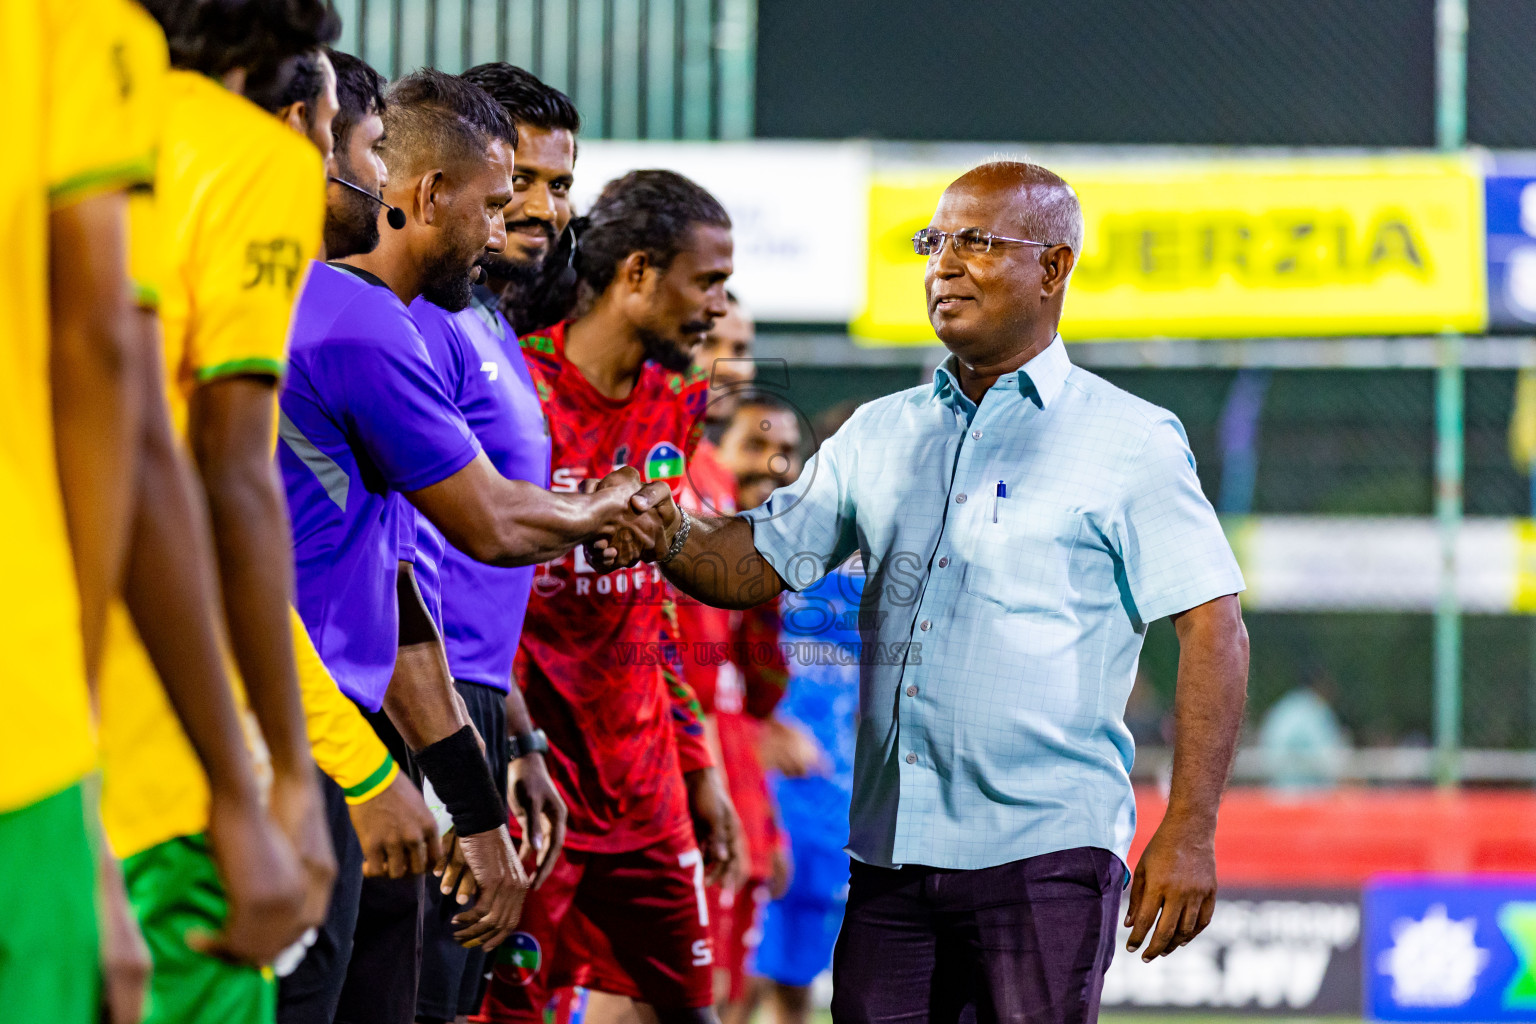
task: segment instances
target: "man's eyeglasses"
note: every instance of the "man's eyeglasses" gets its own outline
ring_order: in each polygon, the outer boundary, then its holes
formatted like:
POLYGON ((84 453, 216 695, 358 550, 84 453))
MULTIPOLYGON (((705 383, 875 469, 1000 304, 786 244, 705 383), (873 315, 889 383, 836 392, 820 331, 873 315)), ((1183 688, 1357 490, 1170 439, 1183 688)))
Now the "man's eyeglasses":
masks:
POLYGON ((986 254, 995 245, 1028 245, 1048 248, 1056 244, 997 235, 974 228, 968 228, 955 232, 946 232, 931 228, 918 231, 911 240, 917 255, 932 256, 941 252, 946 238, 950 240, 953 251, 958 255, 986 254))

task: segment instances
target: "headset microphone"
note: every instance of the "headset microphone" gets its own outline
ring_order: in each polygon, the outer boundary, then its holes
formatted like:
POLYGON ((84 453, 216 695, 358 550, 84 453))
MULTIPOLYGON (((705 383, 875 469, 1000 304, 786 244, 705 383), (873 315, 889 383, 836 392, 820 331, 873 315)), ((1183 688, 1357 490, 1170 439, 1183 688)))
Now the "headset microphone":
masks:
POLYGON ((402 209, 392 206, 380 197, 353 183, 335 176, 327 176, 330 181, 353 190, 384 207, 387 211, 386 220, 390 227, 395 230, 402 230, 406 223, 406 215, 402 209))

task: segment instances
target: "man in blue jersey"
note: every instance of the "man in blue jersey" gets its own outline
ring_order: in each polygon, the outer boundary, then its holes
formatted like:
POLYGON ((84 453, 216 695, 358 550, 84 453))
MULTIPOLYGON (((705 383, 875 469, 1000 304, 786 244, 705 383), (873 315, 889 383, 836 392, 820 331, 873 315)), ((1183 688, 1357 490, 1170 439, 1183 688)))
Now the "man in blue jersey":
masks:
MULTIPOLYGON (((547 741, 531 720, 520 690, 510 682, 535 567, 506 568, 478 562, 450 544, 425 517, 417 517, 416 577, 429 606, 436 609, 453 684, 484 741, 492 772, 537 859, 536 887, 552 867, 563 843, 567 810, 543 761, 547 741)), ((548 487, 551 444, 539 397, 511 325, 499 309, 498 294, 477 283, 465 308, 453 313, 422 295, 410 305, 435 369, 496 470, 507 479, 548 487)), ((479 260, 492 285, 535 280, 571 216, 568 193, 576 113, 570 99, 519 68, 485 64, 463 77, 484 84, 512 120, 517 136, 511 197, 502 214, 508 240, 503 253, 485 253, 479 260)), ((429 898, 417 1006, 418 1022, 451 1021, 479 1010, 485 953, 456 942, 453 920, 461 908, 450 895, 429 898)))
MULTIPOLYGON (((400 547, 417 509, 451 542, 476 560, 506 566, 529 565, 560 556, 587 537, 608 536, 625 543, 656 534, 656 526, 633 513, 661 497, 620 479, 592 494, 553 495, 527 480, 510 480, 500 474, 445 389, 407 305, 421 295, 447 310, 462 310, 468 303, 471 273, 482 252, 505 247, 502 210, 511 197, 513 127, 503 111, 483 91, 455 77, 422 70, 396 83, 387 97, 383 154, 391 175, 383 197, 406 218, 372 251, 314 267, 296 313, 290 378, 282 400, 280 461, 292 511, 299 609, 322 656, 344 691, 367 711, 398 757, 417 764, 445 805, 479 894, 460 896, 456 938, 469 945, 493 947, 515 926, 528 885, 507 831, 505 803, 460 700, 439 668, 441 643, 400 547)), ((415 1018, 426 849, 417 849, 409 879, 371 879, 363 894, 350 964, 336 1017, 337 1022, 405 1024, 415 1018)))
POLYGON ((848 890, 847 819, 851 796, 858 699, 858 609, 864 581, 861 565, 854 559, 803 592, 785 594, 781 602, 782 638, 790 671, 790 686, 776 713, 784 723, 810 732, 822 754, 810 773, 798 778, 773 777, 773 790, 783 829, 789 836, 793 870, 787 892, 767 906, 754 972, 771 983, 764 995, 778 1024, 805 1024, 811 1019, 811 983, 831 965, 833 948, 842 921, 848 890))

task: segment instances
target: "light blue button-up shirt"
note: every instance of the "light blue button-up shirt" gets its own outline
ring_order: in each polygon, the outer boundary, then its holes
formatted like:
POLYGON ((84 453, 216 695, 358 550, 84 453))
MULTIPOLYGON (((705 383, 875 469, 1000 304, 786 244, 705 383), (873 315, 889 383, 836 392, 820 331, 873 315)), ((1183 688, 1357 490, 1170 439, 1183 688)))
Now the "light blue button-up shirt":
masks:
POLYGON ((1064 849, 1092 845, 1127 858, 1136 819, 1129 774, 1135 746, 1122 719, 1148 622, 1245 589, 1241 574, 1212 508, 1201 490, 1178 418, 1071 364, 1060 337, 1018 371, 1001 376, 977 406, 962 393, 950 358, 931 383, 865 404, 808 462, 799 480, 750 513, 756 547, 791 587, 802 590, 858 551, 867 570, 861 615, 860 707, 849 852, 868 864, 977 869, 1064 849))

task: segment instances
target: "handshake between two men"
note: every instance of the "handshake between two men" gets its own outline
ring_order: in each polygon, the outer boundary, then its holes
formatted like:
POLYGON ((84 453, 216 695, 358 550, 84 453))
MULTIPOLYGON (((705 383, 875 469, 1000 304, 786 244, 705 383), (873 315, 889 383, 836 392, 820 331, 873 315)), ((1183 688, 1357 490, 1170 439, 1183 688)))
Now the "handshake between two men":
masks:
POLYGON ((636 468, 624 466, 595 481, 582 481, 581 491, 606 497, 612 492, 613 506, 605 523, 583 546, 588 560, 597 572, 608 572, 628 567, 642 561, 653 562, 666 559, 681 523, 681 512, 673 500, 669 485, 663 481, 644 482, 636 468))

